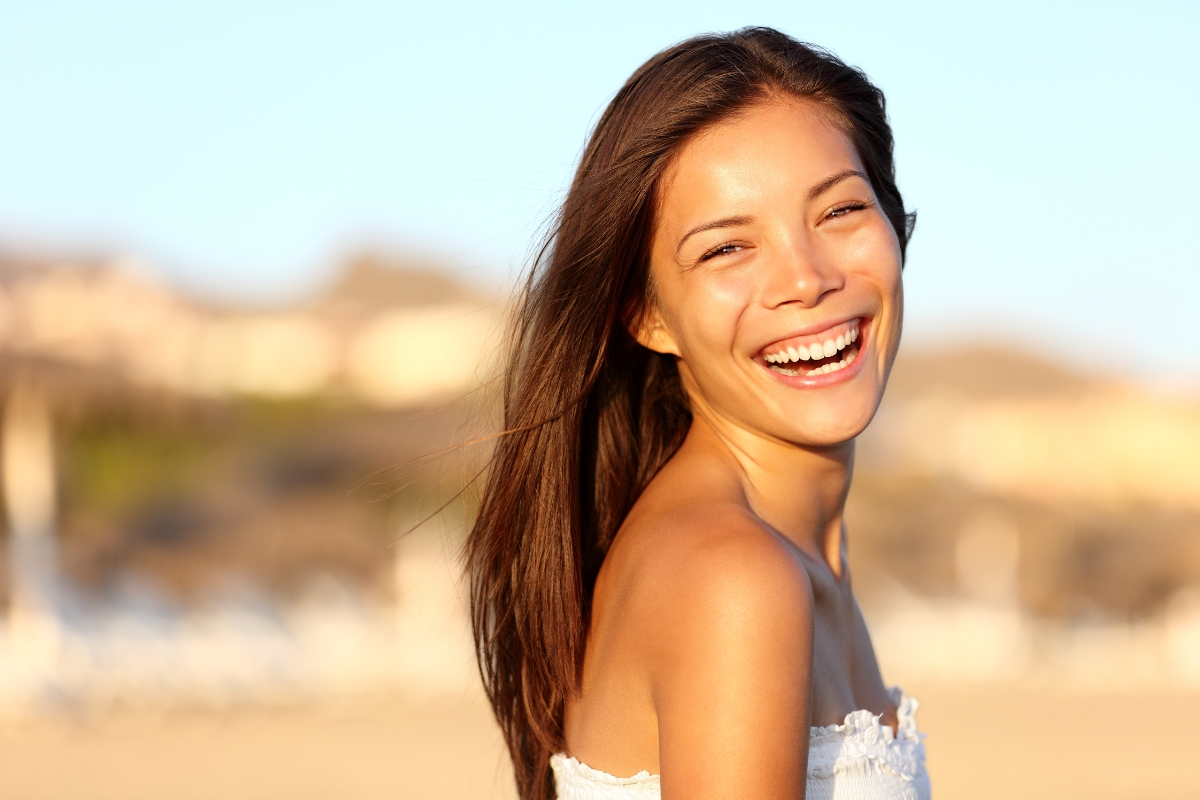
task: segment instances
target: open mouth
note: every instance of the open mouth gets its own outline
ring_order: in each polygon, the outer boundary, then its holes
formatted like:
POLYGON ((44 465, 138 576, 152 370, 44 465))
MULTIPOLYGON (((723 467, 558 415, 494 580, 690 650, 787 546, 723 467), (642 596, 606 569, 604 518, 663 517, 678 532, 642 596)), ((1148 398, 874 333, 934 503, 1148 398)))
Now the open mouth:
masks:
POLYGON ((815 335, 796 337, 771 344, 764 348, 761 355, 768 368, 780 374, 793 377, 827 374, 848 367, 860 354, 860 319, 856 318, 815 335))

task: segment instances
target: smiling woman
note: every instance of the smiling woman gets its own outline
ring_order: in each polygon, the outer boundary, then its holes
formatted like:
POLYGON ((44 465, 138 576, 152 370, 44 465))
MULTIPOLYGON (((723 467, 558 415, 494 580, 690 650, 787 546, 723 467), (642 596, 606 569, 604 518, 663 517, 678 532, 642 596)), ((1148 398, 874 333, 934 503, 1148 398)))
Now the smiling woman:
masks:
POLYGON ((552 236, 532 272, 517 311, 505 386, 505 420, 467 552, 475 633, 486 688, 511 753, 522 798, 800 798, 928 798, 929 786, 913 700, 885 687, 849 581, 843 519, 857 438, 876 412, 898 347, 902 314, 901 265, 912 224, 896 188, 883 96, 864 75, 823 51, 760 27, 688 40, 650 59, 619 91, 593 132, 552 236))

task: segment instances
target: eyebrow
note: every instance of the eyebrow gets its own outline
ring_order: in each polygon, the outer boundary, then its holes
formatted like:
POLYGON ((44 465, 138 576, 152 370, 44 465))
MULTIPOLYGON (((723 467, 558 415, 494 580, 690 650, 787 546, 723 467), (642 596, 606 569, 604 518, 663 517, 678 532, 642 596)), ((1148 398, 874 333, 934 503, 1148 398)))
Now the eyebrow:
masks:
MULTIPOLYGON (((738 226, 747 224, 753 220, 753 216, 732 216, 708 222, 690 230, 681 238, 676 249, 677 256, 687 239, 694 235, 711 230, 738 226)), ((806 195, 806 201, 812 201, 844 180, 854 177, 858 177, 869 182, 867 176, 858 170, 848 169, 833 175, 812 187, 806 195)))
POLYGON ((694 235, 711 230, 723 228, 734 227, 747 224, 754 219, 750 216, 733 216, 712 221, 701 225, 688 231, 681 239, 676 250, 677 256, 687 239, 694 235))
POLYGON ((812 187, 806 195, 806 200, 810 201, 815 199, 844 180, 854 177, 858 177, 869 183, 869 178, 860 171, 852 169, 848 169, 831 176, 820 183, 812 187))

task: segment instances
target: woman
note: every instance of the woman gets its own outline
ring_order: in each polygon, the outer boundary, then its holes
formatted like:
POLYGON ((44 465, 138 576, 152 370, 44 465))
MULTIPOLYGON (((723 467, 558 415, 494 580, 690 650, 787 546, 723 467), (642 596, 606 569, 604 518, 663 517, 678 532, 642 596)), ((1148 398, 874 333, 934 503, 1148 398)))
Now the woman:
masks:
POLYGON ((902 312, 901 267, 912 222, 897 190, 883 96, 858 70, 776 31, 758 28, 692 39, 653 57, 618 92, 592 134, 556 225, 519 303, 505 386, 505 422, 467 550, 475 633, 485 685, 512 756, 521 798, 850 798, 926 798, 930 791, 912 701, 885 689, 850 583, 842 513, 853 467, 854 441, 877 409, 898 346, 902 312))

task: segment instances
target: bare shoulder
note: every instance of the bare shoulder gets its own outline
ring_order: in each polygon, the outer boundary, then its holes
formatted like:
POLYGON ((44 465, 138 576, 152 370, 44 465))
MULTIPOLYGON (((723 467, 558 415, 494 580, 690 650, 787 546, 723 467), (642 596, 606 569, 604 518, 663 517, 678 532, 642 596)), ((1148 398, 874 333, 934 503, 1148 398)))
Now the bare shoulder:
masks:
POLYGON ((811 711, 813 596, 806 569, 793 550, 737 500, 700 492, 676 502, 652 503, 630 515, 622 540, 614 543, 614 576, 621 582, 619 622, 644 668, 657 738, 658 769, 663 776, 664 791, 679 796, 792 796, 802 789, 811 711))
POLYGON ((652 502, 631 515, 623 535, 613 562, 623 589, 626 621, 640 629, 644 641, 659 643, 659 656, 674 660, 691 650, 701 654, 711 649, 744 649, 739 641, 782 636, 786 630, 803 634, 810 630, 813 611, 812 591, 804 565, 794 552, 741 503, 718 496, 712 497, 680 497, 677 502, 652 502))

